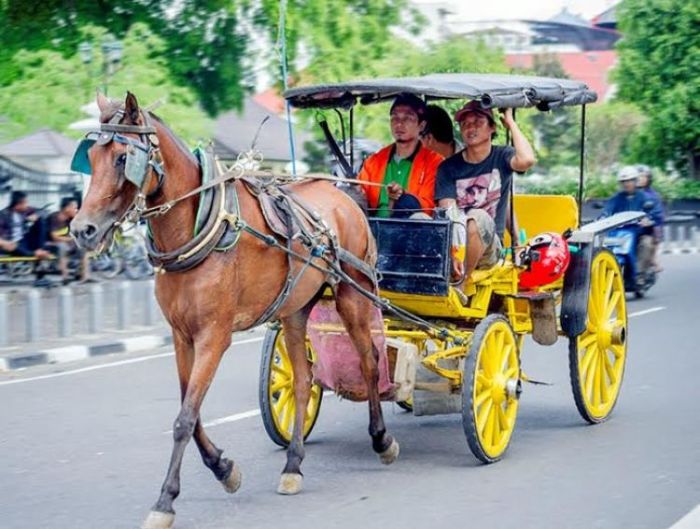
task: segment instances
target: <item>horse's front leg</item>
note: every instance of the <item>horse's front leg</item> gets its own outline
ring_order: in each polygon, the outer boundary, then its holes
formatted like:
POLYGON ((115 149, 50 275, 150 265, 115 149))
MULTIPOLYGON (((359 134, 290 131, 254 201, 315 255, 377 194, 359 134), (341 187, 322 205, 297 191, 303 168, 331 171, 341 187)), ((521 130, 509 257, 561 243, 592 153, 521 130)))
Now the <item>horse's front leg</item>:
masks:
POLYGON ((287 450, 287 462, 283 470, 277 492, 286 495, 296 494, 302 490, 303 477, 300 468, 305 455, 304 442, 304 429, 311 390, 312 380, 311 368, 306 352, 306 325, 310 311, 313 305, 311 305, 289 317, 282 320, 286 347, 292 366, 294 379, 293 384, 295 411, 292 440, 287 450))
POLYGON ((209 439, 204 429, 200 419, 198 419, 194 431, 194 438, 198 449, 204 463, 213 473, 217 480, 219 480, 227 493, 234 493, 239 489, 242 479, 242 474, 238 465, 232 460, 222 457, 223 451, 215 446, 213 442, 209 439))
MULTIPOLYGON (((194 351, 190 377, 181 377, 181 387, 184 391, 181 408, 173 427, 174 446, 165 480, 162 486, 160 496, 143 524, 143 529, 169 529, 174 521, 173 501, 180 494, 180 471, 185 448, 193 434, 198 421, 201 405, 225 350, 230 346, 231 334, 211 327, 202 332, 194 339, 194 351)), ((178 368, 181 372, 187 370, 187 359, 180 358, 185 351, 178 347, 176 342, 176 349, 178 368)))

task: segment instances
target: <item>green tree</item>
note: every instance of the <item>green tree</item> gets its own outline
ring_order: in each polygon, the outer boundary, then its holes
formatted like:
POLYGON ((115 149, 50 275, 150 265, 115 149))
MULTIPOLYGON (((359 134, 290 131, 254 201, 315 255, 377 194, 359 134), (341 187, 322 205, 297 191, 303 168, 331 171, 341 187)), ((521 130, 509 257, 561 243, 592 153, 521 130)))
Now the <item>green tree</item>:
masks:
MULTIPOLYGON (((0 91, 0 113, 9 121, 3 124, 5 139, 9 139, 47 126, 69 134, 78 134, 67 128, 69 124, 83 117, 79 107, 95 97, 95 79, 77 56, 65 58, 57 52, 48 50, 35 51, 20 51, 15 55, 16 77, 14 82, 0 91)), ((163 40, 152 33, 144 23, 135 23, 124 37, 124 61, 110 82, 110 96, 122 98, 128 89, 135 93, 144 106, 161 98, 166 102, 157 112, 188 142, 198 141, 207 137, 211 128, 211 121, 199 107, 196 93, 175 83, 171 80, 165 60, 164 50, 166 46, 163 40)), ((106 32, 105 28, 86 26, 82 31, 84 36, 97 42, 106 32)))
POLYGON ((633 151, 635 139, 645 120, 637 107, 629 103, 619 102, 609 102, 607 103, 590 105, 587 109, 586 143, 587 149, 587 162, 589 173, 600 174, 609 173, 613 165, 618 164, 622 161, 637 162, 633 151))
POLYGON ((164 63, 170 76, 179 84, 194 89, 205 110, 213 115, 223 109, 240 106, 247 85, 246 68, 243 60, 248 38, 241 21, 250 3, 246 0, 123 0, 111 2, 91 0, 73 0, 69 2, 58 0, 1 0, 0 5, 0 24, 3 29, 0 33, 0 87, 10 85, 22 74, 23 65, 16 55, 20 50, 35 52, 46 50, 57 52, 67 59, 75 55, 78 45, 84 38, 84 27, 91 25, 102 26, 122 40, 136 22, 145 24, 149 34, 162 38, 164 63))
POLYGON ((700 61, 700 2, 684 0, 623 0, 618 9, 619 26, 624 37, 618 44, 619 64, 616 76, 619 87, 619 98, 637 104, 649 119, 642 127, 637 153, 640 160, 661 167, 668 160, 694 178, 700 178, 700 77, 697 72, 700 61))
MULTIPOLYGON (((569 107, 562 107, 546 112, 537 112, 531 115, 531 122, 535 132, 538 161, 537 168, 547 171, 556 166, 569 165, 578 165, 580 134, 578 114, 581 109, 569 107)), ((542 55, 535 55, 532 68, 528 73, 543 77, 568 78, 561 64, 555 55, 546 54, 542 55)))

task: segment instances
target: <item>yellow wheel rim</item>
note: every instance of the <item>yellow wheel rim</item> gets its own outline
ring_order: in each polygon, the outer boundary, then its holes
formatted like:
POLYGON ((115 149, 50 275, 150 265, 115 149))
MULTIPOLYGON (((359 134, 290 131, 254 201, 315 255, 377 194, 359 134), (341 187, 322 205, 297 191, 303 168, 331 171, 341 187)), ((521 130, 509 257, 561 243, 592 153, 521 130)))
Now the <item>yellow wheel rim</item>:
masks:
POLYGON ((519 364, 516 339, 508 324, 504 321, 496 321, 488 330, 479 349, 476 361, 476 370, 472 396, 474 419, 479 444, 489 458, 499 458, 507 447, 515 425, 519 400, 513 391, 519 379, 519 364))
MULTIPOLYGON (((287 442, 291 442, 292 438, 296 408, 293 389, 294 377, 291 363, 288 354, 282 331, 277 334, 275 342, 273 355, 271 360, 270 379, 268 388, 269 398, 273 420, 276 428, 279 433, 287 442)), ((303 434, 305 438, 310 433, 318 413, 322 397, 322 388, 315 383, 311 389, 311 394, 307 408, 303 434)), ((308 353, 311 354, 311 350, 307 343, 308 353)))
POLYGON ((613 255, 607 252, 601 252, 594 258, 591 268, 591 281, 586 329, 577 339, 578 369, 581 394, 586 408, 594 419, 604 419, 611 411, 617 399, 623 376, 627 346, 626 339, 627 316, 624 286, 618 265, 613 255))

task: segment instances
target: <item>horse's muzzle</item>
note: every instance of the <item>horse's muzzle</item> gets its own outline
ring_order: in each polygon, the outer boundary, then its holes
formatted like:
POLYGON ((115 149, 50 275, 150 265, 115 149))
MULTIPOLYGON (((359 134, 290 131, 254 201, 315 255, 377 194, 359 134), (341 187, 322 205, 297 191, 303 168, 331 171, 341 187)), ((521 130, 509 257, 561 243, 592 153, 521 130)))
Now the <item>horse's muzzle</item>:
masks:
POLYGON ((75 219, 71 222, 70 229, 70 233, 76 243, 81 249, 88 250, 93 250, 96 248, 100 241, 97 236, 99 231, 100 231, 96 225, 91 223, 78 221, 75 219))

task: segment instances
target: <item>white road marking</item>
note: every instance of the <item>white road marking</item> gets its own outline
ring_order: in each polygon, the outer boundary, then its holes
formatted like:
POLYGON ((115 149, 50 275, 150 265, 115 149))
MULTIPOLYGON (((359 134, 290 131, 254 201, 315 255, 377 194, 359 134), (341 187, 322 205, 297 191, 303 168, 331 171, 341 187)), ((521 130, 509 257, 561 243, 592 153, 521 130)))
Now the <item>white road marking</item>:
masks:
MULTIPOLYGON (((136 363, 173 356, 172 352, 157 354, 134 358, 82 368, 56 373, 27 378, 4 381, 0 381, 0 386, 43 380, 72 375, 98 370, 136 363)), ((233 345, 240 345, 250 343, 254 343, 263 341, 264 337, 257 337, 244 340, 234 341, 233 345)))
POLYGON ((668 528, 670 529, 698 529, 700 526, 700 505, 697 505, 695 508, 674 524, 668 528))
MULTIPOLYGON (((259 416, 261 413, 259 409, 254 409, 224 417, 207 422, 203 424, 203 427, 211 427, 233 422, 253 417, 259 416)), ((329 391, 324 391, 323 395, 326 396, 334 395, 333 391, 327 390, 329 391)), ((173 430, 163 431, 163 434, 172 434, 173 430)))
POLYGON ((666 310, 667 307, 663 306, 656 306, 658 307, 653 307, 648 309, 635 312, 628 314, 628 318, 640 316, 660 311, 666 310))
POLYGON ((87 367, 64 372, 56 373, 29 378, 4 381, 0 382, 0 386, 23 383, 54 378, 66 376, 103 369, 141 362, 171 356, 175 353, 161 353, 163 354, 152 355, 124 360, 116 362, 87 367))

